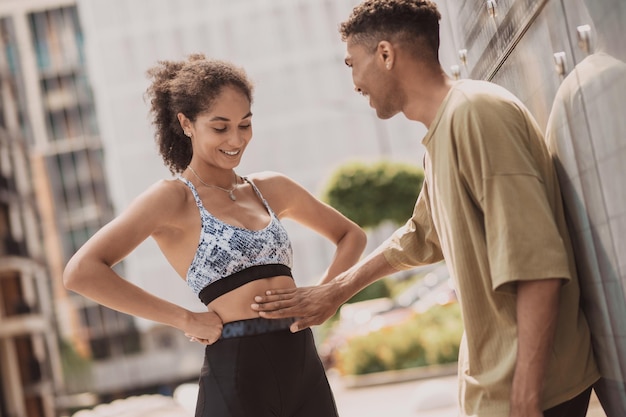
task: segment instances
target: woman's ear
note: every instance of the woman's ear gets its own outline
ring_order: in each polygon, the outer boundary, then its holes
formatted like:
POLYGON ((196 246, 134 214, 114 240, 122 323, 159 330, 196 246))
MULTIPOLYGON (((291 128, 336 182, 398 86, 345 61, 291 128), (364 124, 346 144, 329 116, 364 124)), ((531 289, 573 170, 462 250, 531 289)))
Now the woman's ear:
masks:
POLYGON ((177 115, 178 120, 183 131, 186 136, 191 136, 191 122, 182 112, 178 112, 177 115))

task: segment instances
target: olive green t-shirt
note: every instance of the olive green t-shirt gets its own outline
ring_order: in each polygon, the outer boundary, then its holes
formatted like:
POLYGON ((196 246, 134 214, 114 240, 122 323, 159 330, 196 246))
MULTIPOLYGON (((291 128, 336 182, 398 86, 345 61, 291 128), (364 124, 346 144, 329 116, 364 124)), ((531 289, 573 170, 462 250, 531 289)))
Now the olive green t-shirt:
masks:
POLYGON ((462 415, 471 416, 508 416, 511 383, 517 354, 516 281, 556 278, 563 278, 556 334, 544 385, 543 405, 545 409, 569 400, 591 385, 599 376, 592 354, 588 325, 579 307, 579 287, 556 174, 540 130, 523 104, 505 89, 485 81, 463 80, 455 83, 442 104, 423 141, 426 151, 424 160, 425 180, 412 218, 386 242, 385 258, 397 269, 405 269, 444 258, 454 279, 464 321, 465 331, 459 356, 459 386, 462 415))

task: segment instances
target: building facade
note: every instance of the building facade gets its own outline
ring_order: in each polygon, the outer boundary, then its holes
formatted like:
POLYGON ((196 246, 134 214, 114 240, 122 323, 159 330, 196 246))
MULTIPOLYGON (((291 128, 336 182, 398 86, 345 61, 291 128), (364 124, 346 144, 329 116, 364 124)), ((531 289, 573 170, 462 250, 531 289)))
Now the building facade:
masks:
POLYGON ((82 30, 75 1, 15 0, 0 1, 1 46, 0 59, 2 153, 0 159, 2 174, 2 221, 3 243, 0 255, 0 323, 0 375, 0 416, 51 416, 69 394, 90 390, 93 385, 93 371, 87 362, 99 363, 140 351, 139 333, 132 318, 105 308, 65 290, 62 284, 63 268, 69 258, 92 233, 111 219, 113 212, 107 189, 99 134, 91 89, 86 71, 82 30), (83 365, 76 367, 78 357, 83 365))
POLYGON ((11 44, 15 29, 12 20, 0 16, 1 45, 0 62, 0 416, 33 417, 55 417, 55 395, 62 387, 60 360, 48 269, 45 258, 37 206, 30 168, 28 152, 28 139, 30 131, 27 118, 24 84, 19 63, 18 52, 11 44))

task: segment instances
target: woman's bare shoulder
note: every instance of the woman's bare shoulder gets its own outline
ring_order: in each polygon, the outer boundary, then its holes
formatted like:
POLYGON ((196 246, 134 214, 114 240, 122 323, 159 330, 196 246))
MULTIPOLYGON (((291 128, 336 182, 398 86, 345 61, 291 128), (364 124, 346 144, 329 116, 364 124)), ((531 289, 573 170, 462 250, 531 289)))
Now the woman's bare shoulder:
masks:
POLYGON ((301 185, 286 175, 278 172, 270 171, 264 171, 258 173, 252 174, 247 177, 255 184, 278 216, 280 218, 300 200, 308 200, 311 194, 301 185))
POLYGON ((193 198, 186 185, 179 180, 175 179, 163 179, 156 182, 150 186, 134 200, 129 209, 137 209, 144 212, 149 212, 163 219, 175 216, 186 207, 188 200, 193 198))
POLYGON ((253 173, 246 176, 249 180, 253 181, 255 185, 260 186, 270 187, 283 185, 291 183, 296 183, 286 175, 279 172, 273 171, 261 171, 259 172, 253 173))

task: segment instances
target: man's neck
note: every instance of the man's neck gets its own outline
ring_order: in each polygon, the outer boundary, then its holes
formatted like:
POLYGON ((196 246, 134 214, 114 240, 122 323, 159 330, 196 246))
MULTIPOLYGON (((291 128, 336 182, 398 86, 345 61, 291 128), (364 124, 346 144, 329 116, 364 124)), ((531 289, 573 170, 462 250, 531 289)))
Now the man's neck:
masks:
POLYGON ((429 128, 446 96, 452 87, 453 82, 440 68, 438 71, 422 72, 422 76, 411 78, 407 78, 406 88, 408 100, 403 112, 408 119, 420 122, 429 128))

